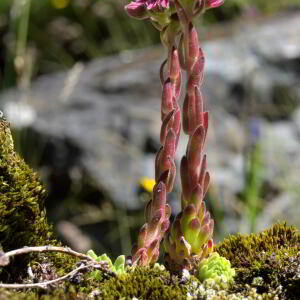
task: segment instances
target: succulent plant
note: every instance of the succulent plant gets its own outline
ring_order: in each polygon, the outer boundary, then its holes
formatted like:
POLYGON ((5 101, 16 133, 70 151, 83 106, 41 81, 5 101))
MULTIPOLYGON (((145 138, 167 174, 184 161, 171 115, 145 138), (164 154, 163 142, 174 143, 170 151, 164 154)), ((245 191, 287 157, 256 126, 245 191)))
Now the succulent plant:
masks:
MULTIPOLYGON (((99 256, 97 256, 93 250, 89 250, 87 253, 88 257, 89 256, 98 262, 107 262, 108 266, 108 267, 110 270, 118 275, 127 273, 126 272, 125 269, 125 255, 122 255, 118 256, 113 264, 111 260, 107 255, 108 254, 103 254, 99 256)), ((101 279, 101 274, 100 270, 96 270, 91 272, 91 276, 96 279, 101 279)))
POLYGON ((184 269, 192 269, 213 251, 213 242, 212 238, 214 223, 205 207, 204 198, 209 186, 210 176, 207 170, 207 159, 203 151, 208 128, 208 112, 204 111, 203 104, 203 99, 200 88, 203 80, 204 68, 204 53, 200 47, 196 29, 193 24, 193 19, 207 9, 217 7, 223 4, 224 0, 135 0, 125 7, 129 15, 140 19, 149 18, 156 28, 160 30, 161 41, 168 50, 168 57, 162 64, 160 70, 160 77, 162 86, 161 109, 161 118, 162 122, 160 137, 161 147, 156 155, 155 168, 155 179, 157 183, 153 190, 153 196, 146 208, 146 224, 141 228, 138 239, 138 244, 132 249, 133 263, 144 265, 155 262, 159 255, 159 248, 160 240, 164 237, 165 260, 167 268, 172 271, 178 272, 184 269), (170 229, 169 226, 169 218, 171 210, 166 201, 167 194, 172 190, 176 172, 174 157, 179 139, 181 127, 179 98, 181 90, 181 71, 185 71, 187 75, 186 91, 182 111, 182 124, 183 130, 189 137, 186 153, 181 160, 180 171, 182 187, 181 200, 182 211, 177 215, 170 229))
POLYGON ((235 276, 235 271, 231 266, 230 261, 225 258, 220 256, 217 252, 215 252, 207 258, 202 260, 198 266, 197 272, 196 275, 199 279, 203 281, 208 279, 212 279, 218 283, 222 282, 229 283, 233 281, 233 277, 235 276))

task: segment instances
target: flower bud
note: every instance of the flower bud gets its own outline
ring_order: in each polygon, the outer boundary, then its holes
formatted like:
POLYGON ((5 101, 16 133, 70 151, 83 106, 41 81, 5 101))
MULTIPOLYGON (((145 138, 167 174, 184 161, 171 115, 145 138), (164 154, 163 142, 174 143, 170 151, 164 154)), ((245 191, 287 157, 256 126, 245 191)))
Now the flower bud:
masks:
POLYGON ((224 0, 205 0, 205 7, 206 9, 215 8, 221 6, 224 2, 224 0))
POLYGON ((142 2, 132 2, 125 6, 125 10, 127 11, 128 15, 134 18, 142 20, 148 17, 146 4, 142 2))

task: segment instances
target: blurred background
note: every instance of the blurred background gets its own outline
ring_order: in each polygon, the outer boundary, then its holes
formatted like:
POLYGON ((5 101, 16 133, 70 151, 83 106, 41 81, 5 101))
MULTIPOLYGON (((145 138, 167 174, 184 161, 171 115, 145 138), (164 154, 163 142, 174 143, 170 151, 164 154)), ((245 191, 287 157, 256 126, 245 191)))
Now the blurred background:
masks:
MULTIPOLYGON (((16 149, 31 167, 39 173, 49 192, 46 204, 49 221, 53 223, 58 236, 75 250, 84 252, 92 248, 97 254, 106 253, 114 258, 121 253, 128 254, 139 229, 144 222, 143 209, 151 194, 153 185, 155 153, 159 147, 160 117, 160 86, 158 72, 166 53, 160 45, 159 34, 148 21, 139 21, 129 18, 124 11, 125 0, 0 0, 0 109, 11 123, 16 149)), ((209 11, 197 21, 197 27, 206 57, 206 66, 204 86, 205 106, 210 112, 210 125, 206 150, 212 182, 205 202, 216 220, 215 242, 237 232, 247 233, 259 231, 278 221, 286 220, 291 224, 300 227, 299 183, 300 165, 300 0, 227 0, 223 6, 209 11)), ((179 213, 180 181, 177 177, 176 187, 169 197, 174 214, 179 213)), ((177 166, 185 149, 187 140, 183 133, 177 155, 177 166)))

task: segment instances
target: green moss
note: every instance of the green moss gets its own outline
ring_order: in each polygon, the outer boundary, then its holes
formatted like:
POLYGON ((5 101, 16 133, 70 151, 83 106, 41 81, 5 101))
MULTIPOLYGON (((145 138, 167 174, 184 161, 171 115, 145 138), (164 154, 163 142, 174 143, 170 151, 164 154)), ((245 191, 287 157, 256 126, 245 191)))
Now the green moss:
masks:
POLYGON ((5 120, 1 119, 0 124, 0 242, 4 251, 7 251, 25 246, 32 246, 46 244, 52 239, 52 228, 48 225, 44 207, 44 203, 46 192, 39 180, 37 175, 30 169, 14 150, 13 142, 8 124, 5 120))
POLYGON ((225 257, 229 260, 236 271, 235 283, 232 289, 233 292, 241 291, 248 285, 256 289, 258 294, 270 293, 275 291, 280 299, 299 299, 300 291, 299 264, 300 266, 300 235, 298 230, 293 227, 289 226, 285 223, 272 225, 272 227, 258 234, 231 236, 222 243, 217 246, 216 250, 220 255, 225 257))
MULTIPOLYGON (((50 244, 55 245, 60 245, 53 237, 52 227, 48 224, 44 207, 46 192, 37 175, 26 164, 14 150, 13 141, 8 123, 2 118, 0 118, 0 248, 5 252, 27 246, 37 246, 50 244)), ((26 267, 30 258, 33 265, 45 259, 46 253, 40 255, 28 255, 16 257, 9 266, 0 269, 0 278, 3 282, 20 281, 26 272, 26 267)), ((66 263, 66 259, 61 255, 47 254, 56 263, 58 270, 62 269, 66 263)), ((75 261, 69 257, 68 257, 68 261, 75 261)))
POLYGON ((113 299, 131 299, 135 297, 139 299, 159 300, 166 299, 186 299, 188 290, 186 285, 180 283, 180 278, 173 276, 167 271, 163 271, 159 268, 155 267, 137 267, 126 275, 122 275, 111 279, 99 285, 99 297, 102 299, 112 300, 113 299))
POLYGON ((58 288, 54 290, 48 291, 42 290, 38 290, 26 292, 22 291, 17 292, 12 290, 0 289, 0 300, 83 300, 92 299, 87 297, 87 296, 83 294, 78 292, 76 288, 74 286, 70 286, 66 288, 58 288))

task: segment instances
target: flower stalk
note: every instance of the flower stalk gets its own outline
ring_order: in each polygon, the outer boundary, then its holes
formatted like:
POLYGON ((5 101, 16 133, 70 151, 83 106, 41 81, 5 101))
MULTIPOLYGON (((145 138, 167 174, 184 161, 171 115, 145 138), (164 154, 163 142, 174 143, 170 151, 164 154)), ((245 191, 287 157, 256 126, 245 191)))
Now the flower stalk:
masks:
POLYGON ((160 78, 162 86, 161 107, 161 118, 162 122, 160 136, 161 147, 156 155, 155 166, 155 179, 157 183, 153 190, 153 196, 147 205, 145 214, 146 222, 140 231, 137 246, 134 246, 132 252, 134 264, 146 265, 155 262, 159 255, 159 246, 162 239, 164 239, 165 258, 166 267, 173 272, 179 272, 186 268, 190 270, 195 270, 194 266, 213 252, 213 242, 212 238, 214 222, 205 207, 204 198, 209 186, 210 176, 207 170, 207 158, 204 152, 204 147, 208 129, 208 112, 204 110, 203 98, 201 88, 204 72, 204 54, 200 46, 197 32, 192 20, 207 9, 220 6, 224 1, 220 0, 136 0, 125 7, 130 15, 141 19, 149 17, 151 21, 161 32, 161 40, 168 52, 168 57, 162 64, 160 70, 160 78), (169 219, 172 210, 167 203, 167 193, 171 192, 176 174, 176 168, 174 158, 180 136, 181 126, 181 111, 179 101, 181 89, 181 71, 185 71, 187 76, 184 101, 182 107, 182 129, 189 137, 185 155, 181 158, 180 171, 182 189, 181 196, 181 210, 170 227, 169 219))

